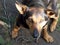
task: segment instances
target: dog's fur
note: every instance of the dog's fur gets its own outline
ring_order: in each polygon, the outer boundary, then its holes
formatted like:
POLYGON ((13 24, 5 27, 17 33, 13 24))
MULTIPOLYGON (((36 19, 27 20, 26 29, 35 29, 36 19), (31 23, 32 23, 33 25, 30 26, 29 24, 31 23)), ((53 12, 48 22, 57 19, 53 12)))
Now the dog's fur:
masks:
POLYGON ((53 42, 54 41, 52 37, 53 37, 48 34, 47 29, 48 27, 50 27, 50 31, 53 32, 55 30, 58 21, 57 5, 56 5, 57 1, 56 0, 47 0, 45 1, 45 0, 32 0, 32 1, 31 0, 23 0, 22 4, 20 3, 20 4, 18 2, 15 3, 16 7, 20 14, 18 17, 15 24, 13 30, 12 30, 12 38, 14 38, 18 36, 18 32, 22 24, 22 26, 23 26, 29 29, 30 29, 32 35, 33 34, 33 37, 36 38, 38 41, 39 37, 40 37, 41 31, 43 33, 43 37, 47 42, 53 42), (44 22, 44 23, 41 23, 41 22, 44 22), (47 23, 47 21, 49 22, 47 23), (44 29, 42 30, 42 29, 44 29), (50 23, 51 22, 51 23, 50 23), (41 24, 40 23, 41 23, 41 24), (45 23, 45 24, 44 23, 45 23), (46 23, 47 23, 47 24, 46 23), (42 31, 43 31, 43 32, 42 31))

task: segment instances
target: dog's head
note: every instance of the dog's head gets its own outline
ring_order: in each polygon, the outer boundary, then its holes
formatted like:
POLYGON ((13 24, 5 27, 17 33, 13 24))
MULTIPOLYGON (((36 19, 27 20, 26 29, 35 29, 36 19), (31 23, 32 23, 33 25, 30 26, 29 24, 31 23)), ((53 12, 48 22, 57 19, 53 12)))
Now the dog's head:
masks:
POLYGON ((28 25, 30 29, 33 34, 34 37, 38 37, 38 36, 42 30, 44 26, 45 26, 48 21, 49 18, 47 18, 51 16, 55 13, 52 13, 52 10, 46 10, 42 7, 29 7, 25 5, 21 4, 17 2, 15 4, 17 9, 21 15, 22 14, 25 18, 27 20, 25 20, 27 25, 28 25))

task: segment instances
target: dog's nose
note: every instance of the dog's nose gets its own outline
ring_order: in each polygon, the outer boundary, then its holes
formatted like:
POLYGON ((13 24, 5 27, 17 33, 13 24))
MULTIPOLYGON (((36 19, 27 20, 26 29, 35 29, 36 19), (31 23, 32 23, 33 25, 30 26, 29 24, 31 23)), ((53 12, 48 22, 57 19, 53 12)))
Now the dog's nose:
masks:
POLYGON ((39 33, 37 29, 35 28, 33 32, 33 37, 36 38, 39 36, 39 33))

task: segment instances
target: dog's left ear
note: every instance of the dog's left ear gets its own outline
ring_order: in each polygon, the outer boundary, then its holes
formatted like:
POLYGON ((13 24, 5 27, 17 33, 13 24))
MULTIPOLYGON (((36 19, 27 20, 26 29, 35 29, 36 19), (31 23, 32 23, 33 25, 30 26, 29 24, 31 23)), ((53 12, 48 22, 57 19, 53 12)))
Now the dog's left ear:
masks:
POLYGON ((45 12, 49 18, 55 18, 56 17, 56 13, 52 10, 51 9, 47 9, 46 11, 45 9, 45 12))
POLYGON ((56 16, 56 14, 52 8, 52 3, 50 1, 49 4, 48 4, 46 9, 45 12, 48 16, 50 18, 55 18, 56 16))
POLYGON ((27 6, 20 3, 16 1, 15 5, 20 14, 24 14, 28 9, 28 7, 27 6))

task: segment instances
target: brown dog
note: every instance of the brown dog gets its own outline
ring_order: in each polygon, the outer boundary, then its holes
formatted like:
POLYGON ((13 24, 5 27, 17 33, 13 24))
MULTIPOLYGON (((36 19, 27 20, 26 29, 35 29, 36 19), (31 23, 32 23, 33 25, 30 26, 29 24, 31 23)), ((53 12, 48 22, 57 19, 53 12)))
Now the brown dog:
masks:
POLYGON ((28 4, 26 5, 27 2, 23 3, 23 4, 17 2, 15 3, 17 10, 19 11, 20 14, 17 19, 15 24, 13 30, 12 30, 12 38, 16 38, 18 36, 18 32, 21 26, 23 26, 27 28, 30 29, 31 33, 35 39, 36 38, 37 41, 39 39, 40 36, 43 28, 43 37, 47 42, 53 42, 53 38, 48 33, 47 31, 48 25, 49 25, 50 19, 52 20, 51 26, 50 27, 50 31, 53 32, 55 29, 56 28, 56 25, 58 20, 58 16, 55 11, 53 10, 53 8, 51 8, 52 3, 49 3, 48 6, 46 8, 39 3, 38 3, 39 1, 37 2, 35 1, 34 3, 29 3, 30 5, 29 5, 28 4), (28 7, 28 6, 30 6, 28 7), (24 5, 25 4, 25 5, 24 5), (53 26, 52 26, 53 25, 53 26))

